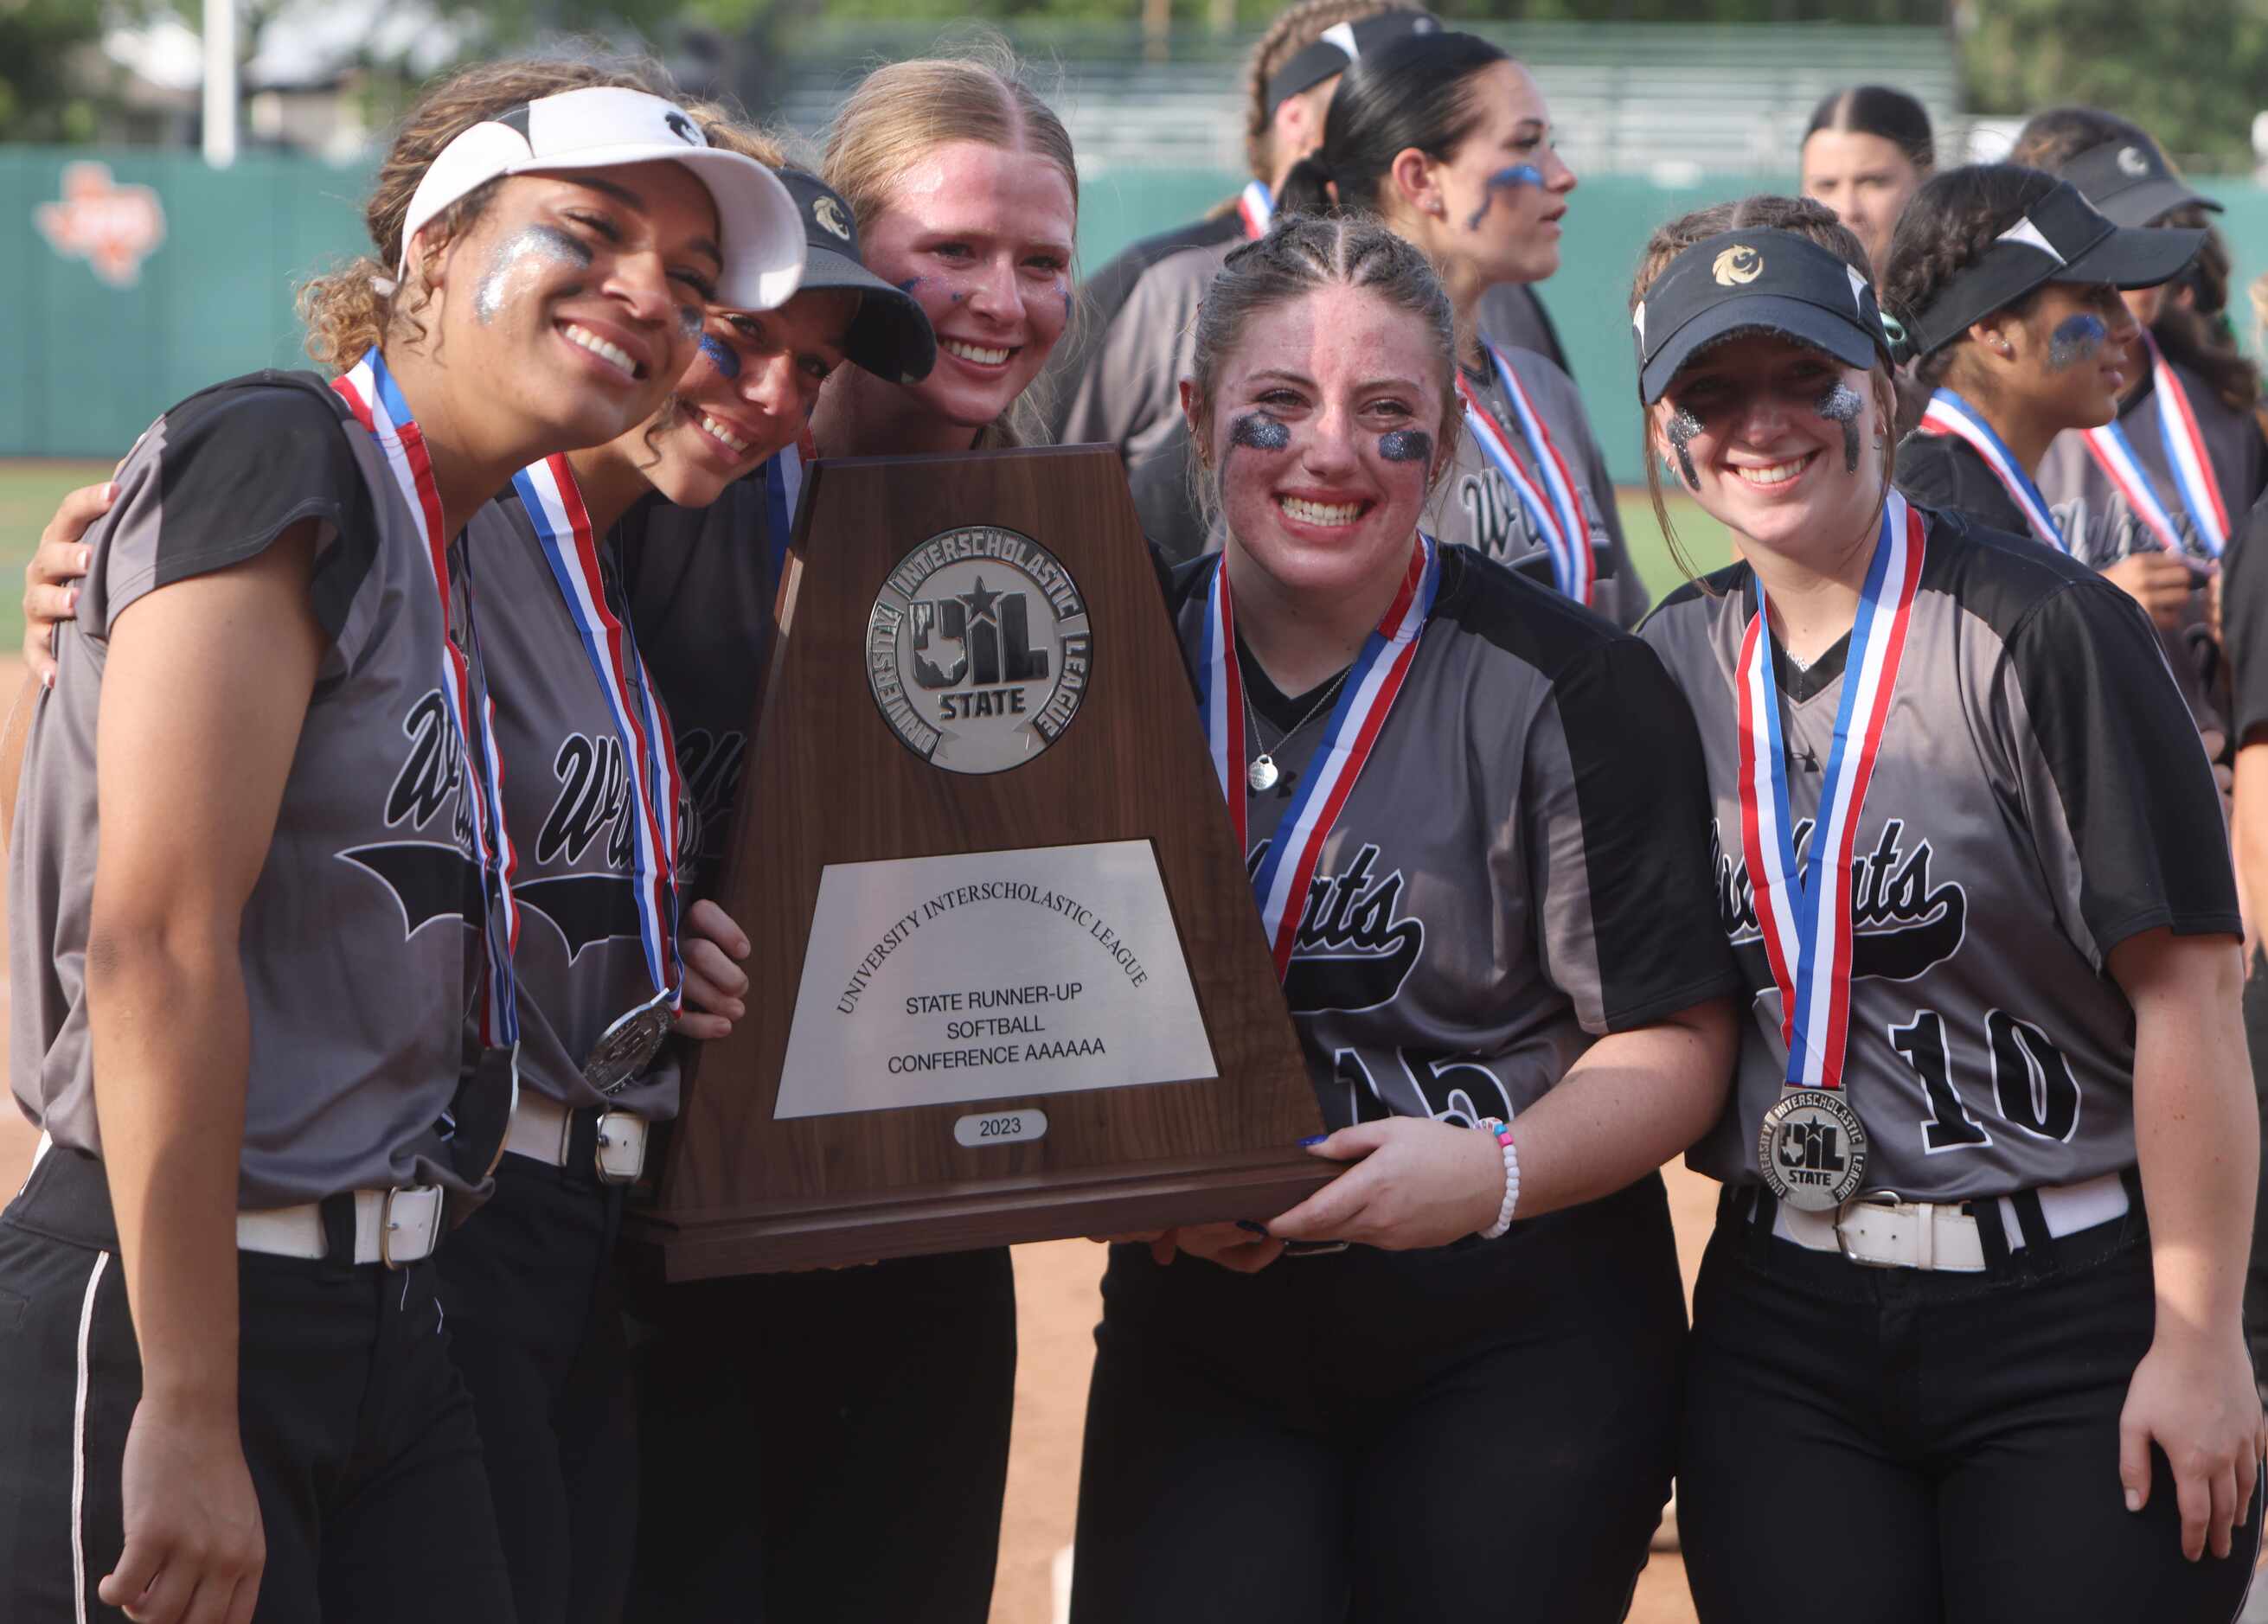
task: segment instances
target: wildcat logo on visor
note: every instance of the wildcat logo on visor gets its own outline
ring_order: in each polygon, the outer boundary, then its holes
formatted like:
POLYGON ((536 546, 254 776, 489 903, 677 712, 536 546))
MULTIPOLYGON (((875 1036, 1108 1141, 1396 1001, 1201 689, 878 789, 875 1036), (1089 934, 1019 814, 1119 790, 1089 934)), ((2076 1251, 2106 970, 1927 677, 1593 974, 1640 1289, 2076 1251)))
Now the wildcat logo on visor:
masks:
POLYGON ((1764 266, 1763 257, 1759 252, 1747 246, 1735 246, 1719 254, 1712 264, 1712 276, 1719 284, 1727 288, 1749 283, 1761 275, 1764 266))
POLYGON ((850 239, 850 229, 839 206, 833 198, 822 195, 813 199, 812 214, 818 224, 838 239, 847 241, 850 239))
POLYGON ((2120 171, 2132 177, 2140 178, 2149 174, 2150 166, 2146 156, 2137 147, 2130 145, 2122 149, 2117 155, 2116 161, 2120 171))

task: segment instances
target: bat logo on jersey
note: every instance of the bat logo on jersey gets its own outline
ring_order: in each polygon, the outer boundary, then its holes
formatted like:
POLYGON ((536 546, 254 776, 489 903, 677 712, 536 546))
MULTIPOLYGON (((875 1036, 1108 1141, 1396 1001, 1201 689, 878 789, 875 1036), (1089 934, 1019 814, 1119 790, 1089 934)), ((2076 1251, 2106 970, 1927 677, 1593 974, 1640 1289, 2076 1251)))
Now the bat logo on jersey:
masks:
MULTIPOLYGON (((1926 837, 1906 850, 1903 819, 1888 819, 1873 847, 1853 856, 1851 892, 1853 917, 1852 979, 1911 980, 1956 953, 1965 937, 1966 892, 1958 882, 1932 883, 1933 849, 1926 837)), ((1746 863, 1727 852, 1712 823, 1712 845, 1721 922, 1736 952, 1762 958, 1762 937, 1746 863)), ((1800 820, 1793 836, 1800 864, 1808 861, 1813 820, 1800 820)), ((1771 978, 1766 970, 1758 984, 1769 984, 1771 978)))
MULTIPOLYGON (((1381 849, 1366 842, 1338 874, 1317 873, 1311 880, 1284 983, 1287 1004, 1295 1014, 1359 1011, 1384 1005, 1396 996, 1422 953, 1425 932, 1422 919, 1398 915, 1405 881, 1400 869, 1381 877, 1375 871, 1381 849)), ((1272 842, 1264 840, 1253 849, 1248 860, 1248 874, 1256 873, 1272 842)))
POLYGON ((410 746, 387 796, 386 824, 421 831, 449 805, 448 841, 408 841, 361 847, 337 855, 370 872, 393 893, 402 913, 405 940, 438 918, 476 920, 482 916, 481 871, 474 851, 470 807, 463 789, 462 743, 449 717, 446 700, 438 689, 430 690, 414 705, 401 724, 410 746))
POLYGON ((972 526, 937 535, 909 550, 888 577, 871 611, 867 641, 869 687, 884 718, 904 744, 930 763, 957 772, 987 774, 1012 768, 1041 753, 1059 737, 1079 709, 1093 661, 1086 607, 1074 579, 1057 559, 1032 539, 999 526, 972 526))

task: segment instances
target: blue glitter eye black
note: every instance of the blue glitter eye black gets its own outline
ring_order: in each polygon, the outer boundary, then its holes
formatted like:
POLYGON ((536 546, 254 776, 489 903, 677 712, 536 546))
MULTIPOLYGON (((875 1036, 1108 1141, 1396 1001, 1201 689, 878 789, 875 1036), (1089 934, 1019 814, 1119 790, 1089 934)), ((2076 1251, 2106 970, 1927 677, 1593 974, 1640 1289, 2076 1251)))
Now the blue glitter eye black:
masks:
POLYGON ((2109 338, 2108 327, 2100 318, 2089 313, 2080 313, 2065 320, 2051 334, 2048 364, 2051 370, 2061 371, 2095 358, 2109 338))
POLYGON ((1435 447, 1432 437, 1423 430, 1410 429, 1391 431, 1381 436, 1378 442, 1379 453, 1383 459, 1394 462, 1430 462, 1435 447))
POLYGON ((1543 187, 1543 180, 1540 171, 1533 165, 1521 164, 1506 167, 1491 175, 1485 183, 1482 203, 1468 220, 1468 230, 1476 230, 1492 205, 1496 194, 1500 190, 1511 190, 1528 186, 1543 187))
POLYGON ((1256 412, 1236 419, 1232 425, 1231 445, 1266 451, 1280 451, 1288 448, 1291 436, 1287 425, 1263 412, 1256 412))
POLYGON ((740 370, 740 362, 733 349, 712 335, 703 333, 699 340, 699 350, 725 378, 731 379, 737 378, 740 370))

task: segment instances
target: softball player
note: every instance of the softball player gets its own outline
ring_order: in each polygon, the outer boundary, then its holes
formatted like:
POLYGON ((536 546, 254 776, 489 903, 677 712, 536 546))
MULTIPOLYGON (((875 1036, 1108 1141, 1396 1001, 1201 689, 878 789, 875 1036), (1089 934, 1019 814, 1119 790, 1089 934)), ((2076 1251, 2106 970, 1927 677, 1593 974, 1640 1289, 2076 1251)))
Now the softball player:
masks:
MULTIPOLYGON (((1859 241, 1814 203, 1762 197, 1686 217, 1655 233, 1634 290, 1640 388, 1659 454, 1689 465, 1700 503, 1731 530, 1741 562, 1672 595, 1642 628, 1692 704, 1708 766, 1719 915, 1755 996, 1732 1107, 1690 1159, 1727 1186, 1697 1295, 1679 1474, 1686 1566, 1704 1624, 1779 1615, 1795 1595, 1843 1620, 2230 1619, 2242 1598, 2259 1539, 2258 1406, 2238 1318, 2257 1146, 2236 1014, 2238 916, 2213 783, 2146 623, 2129 599, 2061 551, 1911 504, 1890 486, 1889 349, 1859 241)), ((2081 276, 2124 281, 2129 239, 2041 191, 2028 217, 2081 276)), ((1955 297, 1909 310, 1910 335, 2007 300, 1955 297)))
MULTIPOLYGON (((1529 74, 1496 47, 1470 34, 1429 32, 1368 52, 1347 70, 1330 104, 1320 147, 1294 167, 1281 189, 1286 212, 1357 211, 1377 216, 1425 251, 1455 299, 1460 333, 1475 333, 1477 301, 1485 287, 1547 278, 1558 266, 1560 223, 1577 179, 1552 148, 1548 107, 1529 74)), ((1624 625, 1636 621, 1650 601, 1623 544, 1615 503, 1598 499, 1604 464, 1572 379, 1542 355, 1500 347, 1476 334, 1461 357, 1458 383, 1465 430, 1453 439, 1456 461, 1426 518, 1440 540, 1505 561, 1624 625)))
POLYGON ((1189 423, 1228 535, 1224 553, 1182 567, 1169 594, 1222 783, 1330 1135, 1317 1153, 1354 1165, 1261 1235, 1221 1224, 1113 1248, 1089 1404, 1071 1606, 1079 1624, 1209 1620, 1621 1619, 1668 1487, 1683 1313, 1659 1162, 1691 1141, 1720 1108, 1734 1041, 1730 967, 1711 929, 1697 761, 1688 719, 1651 653, 1598 619, 1471 548, 1441 545, 1418 527, 1459 411, 1451 305, 1419 251, 1377 222, 1292 217, 1230 256, 1202 310, 1189 423), (1283 1257, 1287 1242, 1362 1242, 1327 1256, 1283 1257))
POLYGON ((367 210, 382 253, 307 290, 312 351, 353 364, 331 386, 312 375, 264 373, 195 395, 161 417, 121 468, 116 506, 95 530, 81 616, 56 649, 61 677, 32 727, 13 843, 16 1093, 44 1130, 42 1159, 0 1224, 0 1287, 21 1306, 0 1365, 15 1417, 0 1462, 0 1588, 11 1619, 84 1617, 94 1600, 150 1620, 510 1615, 472 1416, 446 1356, 430 1259, 451 1206, 484 1194, 517 1091, 514 870, 464 551, 453 540, 479 502, 519 463, 620 433, 653 411, 688 357, 688 305, 792 291, 801 260, 764 229, 777 187, 755 163, 710 149, 681 108, 614 86, 533 99, 513 64, 459 76, 412 110, 367 210), (458 1024, 468 988, 482 1010, 469 1047, 458 1024), (484 444, 460 444, 450 425, 478 420, 484 444))
MULTIPOLYGON (((614 525, 634 503, 656 493, 686 511, 704 509, 769 458, 802 435, 821 382, 847 358, 895 379, 925 375, 934 354, 926 319, 909 297, 866 272, 834 224, 850 219, 848 203, 814 176, 784 171, 779 178, 800 217, 806 250, 801 289, 777 311, 711 311, 695 359, 659 415, 611 443, 533 464, 471 522, 489 598, 541 608, 487 626, 484 647, 511 826, 535 834, 520 847, 514 894, 531 922, 515 959, 522 996, 521 1088, 491 1199, 451 1241, 440 1279, 453 1356, 474 1400, 519 1620, 619 1617, 629 1582, 637 1481, 628 1364, 613 1253, 624 1190, 642 1174, 649 1126, 674 1115, 681 1051, 642 1035, 678 994, 674 1029, 694 1038, 724 1036, 744 982, 718 937, 740 952, 739 931, 707 900, 674 914, 695 839, 696 799, 626 613, 614 525)), ((761 622, 764 610, 737 592, 703 600, 704 614, 728 634, 761 622)), ((777 159, 764 143, 694 107, 711 144, 777 159)), ((591 81, 592 70, 560 62, 553 89, 591 81)), ((67 578, 76 533, 47 544, 67 578)), ((729 589, 762 570, 711 570, 729 589)))
MULTIPOLYGON (((1206 551, 1208 537, 1189 477, 1189 450, 1176 391, 1194 366, 1190 335, 1201 296, 1232 247, 1266 232, 1276 196, 1292 165, 1321 142, 1325 111, 1347 62, 1394 40, 1440 27, 1432 15, 1396 0, 1300 0, 1280 13, 1255 49, 1247 73, 1246 147, 1252 179, 1239 196, 1213 209, 1201 222, 1136 243, 1104 267, 1081 290, 1087 307, 1075 340, 1062 346, 1049 365, 1051 437, 1060 443, 1108 442, 1121 446, 1145 534, 1173 560, 1206 551)), ((1496 343, 1541 353, 1565 370, 1557 337, 1533 289, 1509 282, 1490 289, 1478 308, 1481 327, 1496 343)), ((1612 488, 1602 478, 1593 496, 1604 512, 1612 511, 1612 488)))
POLYGON ((1857 85, 1830 92, 1815 107, 1800 149, 1801 194, 1828 207, 1861 241, 1874 267, 1885 266, 1892 232, 1906 203, 1935 168, 1934 138, 1927 113, 1910 93, 1883 85, 1857 85))
MULTIPOLYGON (((900 1620, 981 1624, 990 1611, 1015 1383, 1014 1283, 1005 1248, 637 1291, 635 1303, 642 1477, 639 1548, 630 1616, 679 1623, 766 1616, 796 1624, 900 1620), (757 1463, 745 1493, 716 1491, 718 1459, 757 1463)), ((841 110, 826 149, 825 176, 846 200, 865 265, 918 304, 937 332, 937 364, 926 376, 881 361, 839 371, 822 391, 810 428, 821 455, 870 455, 1012 445, 1038 431, 1027 392, 1066 327, 1078 183, 1068 136, 1001 50, 980 59, 899 62, 870 74, 841 110)), ((635 629, 677 725, 681 769, 695 805, 696 890, 711 882, 737 791, 747 727, 802 463, 789 451, 702 515, 658 504, 634 511, 622 531, 624 569, 635 629)))
POLYGON ((2051 510, 2034 477, 2056 435, 2068 429, 2085 430, 2111 423, 2130 378, 2128 348, 2139 331, 2119 291, 2159 285, 2178 273, 2199 251, 2202 231, 2135 230, 2113 224, 2071 185, 2038 171, 2006 164, 1964 166, 1936 175, 1918 192, 1900 220, 1881 282, 1881 306, 1899 327, 1898 357, 1911 360, 1915 381, 1933 392, 1919 429, 1899 451, 1899 486, 1911 499, 2071 553, 2080 547, 2051 510))

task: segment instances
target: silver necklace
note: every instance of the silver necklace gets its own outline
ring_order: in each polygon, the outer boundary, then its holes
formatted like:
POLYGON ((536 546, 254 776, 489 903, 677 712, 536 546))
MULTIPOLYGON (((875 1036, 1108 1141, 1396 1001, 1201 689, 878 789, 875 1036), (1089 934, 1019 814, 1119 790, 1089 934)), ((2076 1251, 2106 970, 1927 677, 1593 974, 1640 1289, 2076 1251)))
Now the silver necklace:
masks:
MULTIPOLYGON (((1270 752, 1264 749, 1248 765, 1246 776, 1248 786, 1256 793, 1266 792, 1277 784, 1282 775, 1270 752)), ((1280 736, 1274 747, 1282 748, 1334 698, 1351 666, 1334 679, 1322 696, 1293 726, 1280 736)), ((1259 738, 1257 718, 1250 702, 1248 683, 1241 686, 1248 732, 1256 743, 1259 738)))

